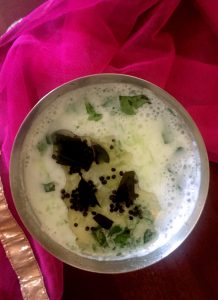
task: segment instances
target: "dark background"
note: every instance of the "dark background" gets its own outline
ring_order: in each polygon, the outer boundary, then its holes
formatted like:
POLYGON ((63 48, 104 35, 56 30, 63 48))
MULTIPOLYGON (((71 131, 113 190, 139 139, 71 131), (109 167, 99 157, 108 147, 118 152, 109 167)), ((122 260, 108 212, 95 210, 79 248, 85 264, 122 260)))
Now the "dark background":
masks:
MULTIPOLYGON (((125 274, 115 275, 107 275, 91 273, 76 269, 64 264, 64 291, 63 300, 69 299, 82 300, 87 299, 96 300, 100 299, 109 300, 167 300, 218 300, 218 164, 210 163, 210 183, 209 192, 206 204, 200 220, 191 234, 181 246, 168 257, 148 268, 138 271, 125 274)), ((0 0, 0 35, 4 33, 7 27, 16 20, 24 16, 36 7, 43 3, 43 0, 0 0)))

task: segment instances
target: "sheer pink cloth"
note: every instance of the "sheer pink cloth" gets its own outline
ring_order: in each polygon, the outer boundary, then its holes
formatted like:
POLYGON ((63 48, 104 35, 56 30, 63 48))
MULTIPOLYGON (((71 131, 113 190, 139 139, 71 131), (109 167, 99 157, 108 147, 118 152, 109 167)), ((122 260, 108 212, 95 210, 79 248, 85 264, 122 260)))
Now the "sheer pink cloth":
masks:
MULTIPOLYGON (((201 0, 182 1, 178 0, 137 0, 133 1, 113 0, 57 0, 46 2, 0 38, 0 143, 2 151, 0 170, 8 205, 18 222, 21 223, 14 208, 10 193, 8 175, 9 160, 12 144, 16 133, 23 119, 37 101, 50 90, 65 82, 80 76, 97 73, 110 72, 123 73, 137 76, 150 81, 166 89, 182 103, 190 113, 197 124, 204 138, 211 161, 218 161, 218 54, 218 45, 217 41, 218 33, 218 5, 216 0, 205 1, 201 0)), ((61 299, 63 286, 62 263, 46 252, 39 245, 25 230, 42 272, 50 299, 61 299)), ((16 275, 6 257, 3 249, 0 244, 0 299, 21 299, 21 293, 16 275)))

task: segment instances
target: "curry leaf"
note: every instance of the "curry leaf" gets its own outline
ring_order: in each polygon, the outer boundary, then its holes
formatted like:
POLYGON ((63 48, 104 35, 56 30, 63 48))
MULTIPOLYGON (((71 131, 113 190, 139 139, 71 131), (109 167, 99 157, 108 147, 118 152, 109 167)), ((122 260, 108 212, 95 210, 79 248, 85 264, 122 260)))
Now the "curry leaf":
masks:
POLYGON ((146 229, 145 233, 144 234, 144 243, 146 243, 150 241, 153 237, 155 233, 150 229, 146 229))
POLYGON ((119 96, 120 105, 121 111, 129 115, 133 115, 136 114, 138 108, 142 106, 146 103, 151 104, 151 102, 149 98, 145 95, 137 95, 133 96, 119 96))
POLYGON ((127 227, 125 230, 124 228, 124 231, 119 234, 115 236, 114 240, 115 244, 121 247, 122 248, 126 246, 127 245, 130 238, 130 231, 127 227))
POLYGON ((108 246, 106 237, 103 231, 100 227, 96 227, 98 228, 94 228, 96 229, 92 231, 92 234, 94 238, 98 243, 99 245, 104 247, 108 246))
POLYGON ((153 216, 148 208, 144 208, 143 211, 143 217, 146 221, 148 223, 152 225, 153 225, 154 221, 154 217, 153 216))
POLYGON ((55 190, 55 183, 53 182, 48 182, 50 183, 43 184, 44 190, 46 192, 50 192, 55 190))
POLYGON ((136 115, 135 110, 130 101, 129 102, 129 97, 127 96, 119 96, 120 104, 121 111, 129 115, 134 115, 135 113, 136 115))
POLYGON ((98 121, 102 118, 102 114, 96 112, 94 108, 90 103, 86 103, 85 105, 88 116, 89 114, 88 120, 98 121))
POLYGON ((47 150, 48 145, 45 140, 41 140, 43 141, 40 141, 37 143, 37 147, 38 151, 42 154, 47 150))
POLYGON ((124 230, 118 225, 116 225, 112 227, 111 228, 108 235, 111 236, 122 232, 124 230))
POLYGON ((47 149, 49 144, 50 145, 52 143, 51 138, 49 135, 46 135, 42 140, 38 142, 36 146, 38 150, 41 154, 45 154, 44 153, 47 149))

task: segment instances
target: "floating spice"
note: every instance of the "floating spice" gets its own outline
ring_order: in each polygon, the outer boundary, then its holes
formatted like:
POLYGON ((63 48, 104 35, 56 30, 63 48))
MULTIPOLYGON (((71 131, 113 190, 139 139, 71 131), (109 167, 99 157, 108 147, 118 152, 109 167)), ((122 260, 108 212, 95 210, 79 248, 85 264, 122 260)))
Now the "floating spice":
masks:
POLYGON ((71 132, 66 130, 61 130, 54 132, 51 139, 54 145, 53 150, 52 158, 56 160, 57 163, 66 166, 70 166, 70 174, 76 173, 80 174, 82 169, 88 171, 94 161, 98 164, 104 162, 109 164, 110 158, 106 150, 102 146, 98 144, 88 145, 87 140, 75 135, 71 132))
POLYGON ((110 162, 110 158, 107 152, 103 147, 98 144, 94 144, 92 147, 94 151, 94 159, 97 164, 104 162, 108 163, 110 162))
MULTIPOLYGON (((134 218, 142 219, 143 213, 140 206, 134 205, 134 200, 139 196, 135 191, 135 186, 137 182, 135 172, 131 171, 125 172, 119 169, 114 165, 110 166, 107 171, 106 166, 94 166, 98 171, 98 176, 99 182, 95 185, 86 172, 88 172, 94 162, 98 165, 104 163, 110 163, 110 158, 108 152, 100 145, 93 141, 88 137, 80 137, 67 130, 58 130, 52 136, 53 149, 52 158, 59 164, 69 167, 69 174, 78 173, 80 178, 76 188, 70 191, 68 185, 66 189, 60 189, 60 195, 62 199, 69 199, 69 208, 79 213, 84 217, 91 216, 96 223, 96 227, 89 225, 89 218, 84 219, 83 228, 86 232, 91 234, 100 247, 110 247, 111 243, 115 249, 122 248, 131 245, 131 223, 134 218), (96 194, 98 189, 109 190, 104 186, 107 184, 113 188, 107 198, 109 201, 109 209, 110 213, 125 214, 130 225, 130 229, 126 227, 122 227, 116 223, 109 217, 95 211, 95 206, 100 206, 96 194), (117 188, 117 176, 120 181, 117 188)), ((146 232, 140 241, 150 239, 150 232, 146 232)), ((73 223, 74 227, 79 227, 80 223, 73 223)), ((113 145, 108 144, 111 149, 113 145)), ((70 181, 74 178, 70 176, 70 181)), ((135 109, 139 108, 133 105, 135 109)))
POLYGON ((113 223, 113 221, 101 214, 96 214, 93 218, 101 227, 106 229, 110 229, 113 223))
POLYGON ((134 171, 130 171, 124 173, 121 180, 115 196, 115 202, 118 203, 125 203, 126 205, 126 207, 128 207, 133 204, 134 200, 136 199, 138 195, 135 192, 135 173, 134 171))
POLYGON ((87 172, 90 168, 90 167, 94 160, 94 152, 92 148, 88 145, 86 140, 83 140, 79 137, 70 132, 60 130, 53 134, 53 142, 54 146, 53 151, 56 156, 56 162, 61 165, 70 166, 72 173, 80 173, 83 168, 87 172))
POLYGON ((81 179, 77 189, 73 190, 71 196, 72 209, 78 210, 82 212, 87 212, 88 208, 91 207, 98 205, 100 206, 95 194, 93 186, 82 178, 81 179))

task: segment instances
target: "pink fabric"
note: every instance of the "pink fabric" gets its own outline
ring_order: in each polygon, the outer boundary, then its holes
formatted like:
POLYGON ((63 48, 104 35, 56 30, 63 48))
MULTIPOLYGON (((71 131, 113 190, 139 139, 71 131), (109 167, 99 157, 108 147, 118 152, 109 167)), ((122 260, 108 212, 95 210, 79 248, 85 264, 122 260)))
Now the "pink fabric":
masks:
MULTIPOLYGON (((10 209, 16 218, 20 222, 13 205, 9 189, 8 174, 9 161, 12 144, 16 133, 22 121, 33 105, 50 90, 65 82, 80 76, 96 73, 109 72, 123 73, 138 76, 150 81, 164 88, 177 98, 188 110, 197 124, 205 140, 209 155, 211 160, 218 161, 218 58, 218 46, 217 42, 218 32, 218 5, 216 0, 192 0, 188 1, 174 0, 134 0, 80 0, 56 0, 48 1, 25 18, 13 29, 4 35, 0 40, 0 137, 2 149, 1 173, 10 209)), ((50 299, 61 299, 63 285, 62 264, 39 246, 27 232, 27 234, 42 270, 50 299)), ((21 299, 18 283, 15 275, 0 246, 0 299, 21 299)))

